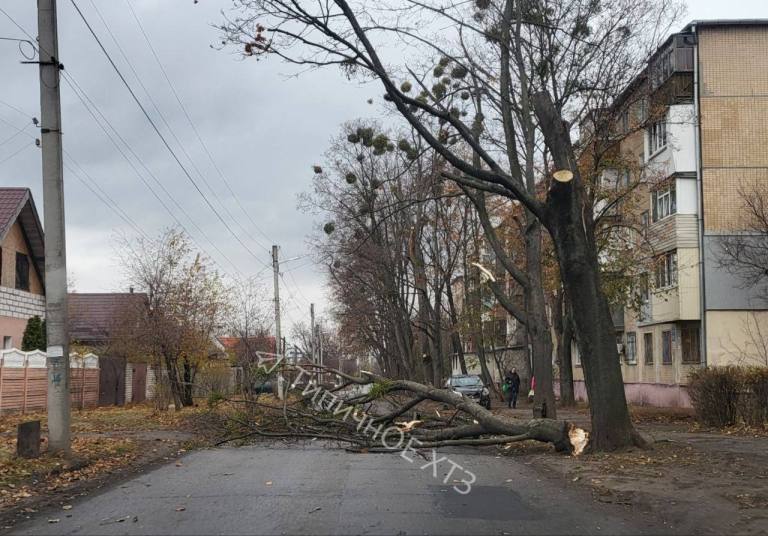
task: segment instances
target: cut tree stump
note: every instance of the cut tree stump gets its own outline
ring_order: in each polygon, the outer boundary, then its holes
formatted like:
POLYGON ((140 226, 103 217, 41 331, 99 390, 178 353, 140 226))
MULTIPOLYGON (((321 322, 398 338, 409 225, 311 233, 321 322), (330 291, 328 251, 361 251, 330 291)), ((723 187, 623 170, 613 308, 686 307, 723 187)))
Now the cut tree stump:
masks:
POLYGON ((36 458, 40 456, 41 431, 40 420, 20 423, 17 428, 17 455, 24 458, 36 458))

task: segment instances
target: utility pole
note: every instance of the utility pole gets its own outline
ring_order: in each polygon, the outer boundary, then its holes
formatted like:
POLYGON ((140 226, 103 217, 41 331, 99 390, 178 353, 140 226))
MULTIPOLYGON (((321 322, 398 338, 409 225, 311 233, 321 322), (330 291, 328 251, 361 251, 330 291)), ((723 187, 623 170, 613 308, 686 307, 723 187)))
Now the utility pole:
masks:
MULTIPOLYGON (((322 328, 322 322, 317 325, 317 337, 319 349, 319 358, 318 358, 320 366, 323 366, 324 362, 323 353, 323 342, 322 331, 321 326, 322 328)), ((324 378, 324 370, 321 373, 321 379, 324 378)))
MULTIPOLYGON (((317 364, 316 359, 316 351, 315 328, 315 318, 314 303, 310 303, 310 314, 311 320, 310 331, 311 329, 310 338, 310 342, 311 360, 313 365, 317 364)), ((318 376, 316 372, 315 379, 317 384, 318 376)))
POLYGON ((45 231, 45 280, 48 372, 47 403, 50 452, 70 452, 69 346, 65 232, 60 87, 60 64, 58 54, 56 0, 38 0, 39 71, 41 110, 41 135, 44 215, 45 231))
MULTIPOLYGON (((281 334, 280 310, 279 287, 279 249, 277 245, 272 245, 272 258, 274 285, 275 324, 275 354, 281 354, 282 339, 281 334)), ((284 380, 281 372, 278 372, 277 384, 278 396, 279 400, 283 398, 283 386, 284 380)))

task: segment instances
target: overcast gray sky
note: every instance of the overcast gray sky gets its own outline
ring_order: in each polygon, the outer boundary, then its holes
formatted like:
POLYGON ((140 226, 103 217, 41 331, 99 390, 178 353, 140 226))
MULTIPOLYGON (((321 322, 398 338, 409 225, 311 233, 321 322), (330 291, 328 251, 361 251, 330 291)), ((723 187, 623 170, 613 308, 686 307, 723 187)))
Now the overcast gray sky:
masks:
MULTIPOLYGON (((180 149, 176 151, 216 208, 248 248, 237 242, 190 184, 128 94, 67 0, 59 0, 60 57, 67 71, 171 195, 171 200, 137 162, 133 163, 203 249, 227 272, 257 275, 270 285, 268 246, 279 243, 284 260, 306 254, 306 237, 319 222, 296 209, 296 194, 309 189, 312 163, 318 162, 343 121, 379 114, 380 108, 365 101, 382 93, 379 86, 350 84, 334 68, 290 78, 293 69, 276 61, 244 61, 230 52, 211 49, 218 36, 212 24, 220 21, 219 11, 231 5, 227 0, 124 0, 77 0, 80 6, 172 145, 176 143, 121 55, 98 14, 95 4, 175 134, 219 198, 215 199, 180 149), (245 216, 197 140, 128 8, 131 2, 190 117, 250 219, 245 216), (192 218, 182 214, 176 203, 192 218)), ((176 223, 106 136, 68 85, 62 84, 62 100, 66 164, 88 182, 78 165, 150 236, 176 223)), ((40 153, 34 146, 32 117, 39 117, 37 66, 20 64, 23 59, 15 43, 0 40, 0 186, 29 186, 42 213, 40 153)), ((123 278, 114 256, 115 233, 137 233, 69 171, 65 174, 68 265, 78 291, 106 292, 124 290, 123 278)), ((303 258, 283 265, 285 283, 281 289, 287 324, 308 318, 309 301, 316 302, 321 315, 326 303, 322 272, 303 258)), ((727 18, 768 18, 768 3, 764 0, 689 0, 688 19, 727 18)), ((36 35, 36 2, 29 0, 0 0, 0 7, 30 34, 36 35)), ((0 12, 0 37, 24 37, 11 21, 0 12)))

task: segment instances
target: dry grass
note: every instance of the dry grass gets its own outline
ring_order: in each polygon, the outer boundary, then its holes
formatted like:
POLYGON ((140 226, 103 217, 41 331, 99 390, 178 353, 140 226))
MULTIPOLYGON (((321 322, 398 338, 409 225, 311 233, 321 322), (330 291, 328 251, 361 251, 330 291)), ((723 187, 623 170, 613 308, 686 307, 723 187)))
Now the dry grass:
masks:
POLYGON ((72 432, 73 436, 71 455, 66 458, 60 455, 53 455, 46 452, 47 419, 44 413, 6 415, 0 418, 0 508, 4 509, 41 494, 52 492, 107 474, 156 454, 160 456, 182 445, 182 440, 151 438, 153 432, 192 431, 197 418, 207 410, 203 408, 186 408, 181 411, 158 411, 147 405, 134 406, 101 408, 73 412, 72 432), (19 423, 40 419, 43 438, 41 457, 34 459, 24 459, 16 456, 16 427, 19 423))

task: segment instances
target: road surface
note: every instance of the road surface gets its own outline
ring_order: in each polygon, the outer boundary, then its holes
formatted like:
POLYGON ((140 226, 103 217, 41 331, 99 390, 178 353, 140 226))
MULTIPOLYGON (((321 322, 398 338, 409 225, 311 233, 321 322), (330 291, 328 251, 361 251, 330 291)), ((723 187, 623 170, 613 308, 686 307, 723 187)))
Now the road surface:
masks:
POLYGON ((36 517, 15 527, 13 534, 459 534, 628 534, 659 533, 660 528, 645 516, 635 515, 624 507, 594 502, 586 493, 563 481, 547 479, 520 461, 467 450, 453 450, 440 453, 477 476, 470 493, 463 495, 453 489, 465 475, 453 474, 447 484, 442 483, 451 465, 445 462, 420 469, 427 461, 416 457, 413 464, 394 454, 353 454, 312 444, 302 447, 255 446, 198 451, 72 505, 72 509, 41 512, 36 517))

